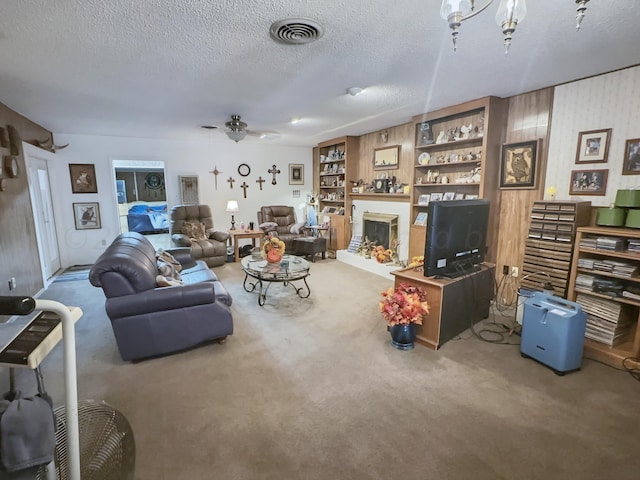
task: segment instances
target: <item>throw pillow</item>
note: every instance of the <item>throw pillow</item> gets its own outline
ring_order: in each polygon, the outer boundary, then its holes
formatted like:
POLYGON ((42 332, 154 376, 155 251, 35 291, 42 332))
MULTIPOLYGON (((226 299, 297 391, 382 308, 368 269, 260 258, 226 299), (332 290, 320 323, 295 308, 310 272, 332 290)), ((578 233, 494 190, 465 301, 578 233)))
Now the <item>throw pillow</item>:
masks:
POLYGON ((290 233, 294 234, 298 234, 302 233, 302 229, 305 225, 307 223, 303 222, 299 222, 297 223, 296 223, 290 227, 290 233))
POLYGON ((197 222, 185 222, 182 227, 181 232, 182 233, 192 239, 201 240, 206 238, 205 227, 203 223, 197 222))

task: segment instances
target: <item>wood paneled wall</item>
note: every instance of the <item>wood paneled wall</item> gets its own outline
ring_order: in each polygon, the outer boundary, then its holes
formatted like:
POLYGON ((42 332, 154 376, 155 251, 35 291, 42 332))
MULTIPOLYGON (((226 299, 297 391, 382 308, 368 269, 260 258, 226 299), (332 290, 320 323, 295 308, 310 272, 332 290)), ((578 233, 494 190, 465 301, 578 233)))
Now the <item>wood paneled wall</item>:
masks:
MULTIPOLYGON (((19 174, 17 178, 7 178, 5 191, 0 191, 0 295, 33 295, 39 292, 43 287, 42 277, 35 233, 35 227, 29 194, 27 173, 23 149, 21 142, 18 156, 19 174), (10 291, 8 281, 12 277, 16 278, 17 289, 10 291)), ((34 144, 36 140, 43 142, 48 140, 52 142, 52 134, 48 131, 0 103, 0 126, 4 128, 10 125, 16 128, 23 141, 34 144)), ((1 156, 10 154, 8 149, 2 148, 0 152, 1 156)), ((0 321, 4 321, 7 317, 0 316, 0 321)))
POLYGON ((363 135, 359 139, 359 159, 356 170, 353 175, 349 174, 348 181, 355 181, 361 179, 368 183, 377 178, 382 174, 388 174, 389 177, 396 176, 398 183, 411 184, 412 180, 414 156, 414 144, 413 140, 414 136, 414 124, 411 122, 363 135), (374 170, 373 165, 374 151, 378 148, 391 147, 389 146, 400 145, 400 155, 398 169, 392 170, 374 170), (386 143, 381 135, 382 131, 388 134, 386 143))
POLYGON ((524 254, 524 245, 528 234, 529 218, 533 202, 544 198, 544 181, 546 173, 548 145, 553 99, 553 88, 549 88, 509 98, 508 114, 505 143, 512 143, 540 139, 540 146, 536 169, 536 185, 534 189, 501 189, 500 216, 500 228, 498 240, 496 274, 498 278, 502 276, 502 269, 503 265, 522 267, 522 261, 524 254))

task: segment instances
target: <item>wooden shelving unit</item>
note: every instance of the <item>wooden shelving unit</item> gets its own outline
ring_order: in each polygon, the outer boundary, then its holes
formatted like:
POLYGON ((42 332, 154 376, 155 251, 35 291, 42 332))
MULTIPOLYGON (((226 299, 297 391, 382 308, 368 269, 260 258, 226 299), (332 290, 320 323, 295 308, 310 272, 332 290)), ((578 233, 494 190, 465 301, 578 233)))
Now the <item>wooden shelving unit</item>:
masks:
MULTIPOLYGON (((487 97, 414 117, 415 133, 414 164, 412 184, 411 215, 414 223, 418 213, 427 211, 428 205, 419 204, 420 195, 443 194, 448 192, 463 198, 479 197, 489 199, 492 203, 492 212, 498 212, 499 189, 497 184, 500 161, 500 151, 504 138, 504 128, 507 116, 507 104, 505 100, 494 97, 487 97), (479 171, 479 178, 472 176, 479 171), (442 183, 443 177, 447 179, 447 183, 442 183), (470 127, 470 132, 464 132, 470 127)), ((410 228, 409 257, 425 254, 426 227, 415 225, 410 228)), ((497 246, 498 215, 491 214, 487 242, 489 249, 486 257, 488 261, 495 261, 497 246)))
POLYGON ((319 216, 326 215, 326 209, 331 211, 330 219, 331 223, 329 235, 329 250, 333 251, 347 248, 351 234, 350 216, 351 212, 351 197, 346 193, 350 191, 351 186, 348 181, 350 172, 354 171, 359 158, 359 143, 356 137, 345 136, 320 143, 313 153, 317 156, 314 160, 314 185, 317 189, 318 199, 319 216))
POLYGON ((625 243, 631 240, 640 241, 640 230, 621 228, 599 227, 577 227, 567 298, 572 301, 577 301, 580 297, 584 303, 591 298, 609 302, 614 306, 621 305, 620 315, 631 319, 632 324, 628 333, 623 342, 613 346, 587 338, 585 340, 584 352, 586 356, 619 368, 623 367, 623 360, 630 358, 624 365, 633 368, 640 368, 640 324, 638 320, 640 313, 640 300, 595 292, 585 287, 577 285, 577 276, 582 273, 587 273, 591 275, 617 279, 623 284, 625 289, 635 287, 640 289, 640 277, 637 273, 630 277, 581 268, 579 264, 579 259, 610 260, 619 260, 635 266, 640 266, 640 254, 626 249, 618 250, 609 250, 598 248, 592 248, 584 245, 584 238, 621 238, 625 243))
POLYGON ((568 280, 571 267, 574 244, 577 228, 588 225, 591 217, 591 201, 578 201, 574 202, 566 201, 536 201, 533 205, 530 217, 530 225, 526 242, 522 268, 522 286, 531 289, 541 291, 544 283, 548 280, 553 284, 555 294, 566 298, 568 280))

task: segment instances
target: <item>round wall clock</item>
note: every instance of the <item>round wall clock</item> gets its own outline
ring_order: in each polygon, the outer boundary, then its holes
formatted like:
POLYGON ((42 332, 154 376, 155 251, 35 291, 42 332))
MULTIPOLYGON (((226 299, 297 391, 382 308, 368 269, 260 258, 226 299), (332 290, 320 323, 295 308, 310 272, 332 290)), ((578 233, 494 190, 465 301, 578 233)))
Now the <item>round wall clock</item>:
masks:
POLYGON ((13 178, 17 177, 19 172, 18 167, 18 163, 16 157, 12 156, 4 156, 4 168, 7 173, 9 177, 13 178))
POLYGON ((244 177, 248 176, 250 173, 250 168, 248 164, 244 164, 244 163, 239 165, 238 170, 239 175, 243 176, 244 177))

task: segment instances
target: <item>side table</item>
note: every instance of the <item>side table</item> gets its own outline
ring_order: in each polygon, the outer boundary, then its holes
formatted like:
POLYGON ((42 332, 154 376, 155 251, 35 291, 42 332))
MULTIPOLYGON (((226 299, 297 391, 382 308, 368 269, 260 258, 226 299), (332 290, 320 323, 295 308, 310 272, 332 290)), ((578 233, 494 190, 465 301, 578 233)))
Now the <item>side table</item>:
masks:
POLYGON ((256 239, 260 240, 259 241, 259 246, 263 245, 262 244, 262 238, 266 235, 263 231, 258 229, 250 230, 241 230, 237 229, 233 230, 229 230, 229 234, 233 240, 234 248, 234 262, 240 262, 239 253, 239 240, 244 239, 251 239, 253 247, 257 246, 256 245, 256 239))

